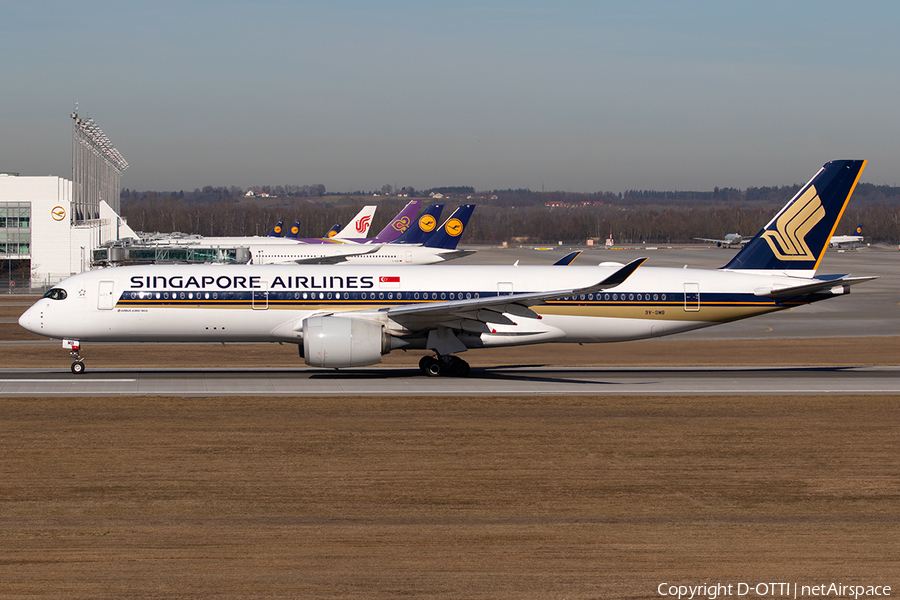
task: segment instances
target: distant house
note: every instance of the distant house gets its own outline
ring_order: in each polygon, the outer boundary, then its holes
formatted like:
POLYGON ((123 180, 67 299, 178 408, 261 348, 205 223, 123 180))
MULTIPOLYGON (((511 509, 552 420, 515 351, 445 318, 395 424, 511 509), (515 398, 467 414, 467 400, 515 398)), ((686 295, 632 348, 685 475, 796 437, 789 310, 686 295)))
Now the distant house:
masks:
POLYGON ((250 197, 267 198, 271 197, 270 194, 260 191, 248 190, 244 195, 246 197, 250 197))

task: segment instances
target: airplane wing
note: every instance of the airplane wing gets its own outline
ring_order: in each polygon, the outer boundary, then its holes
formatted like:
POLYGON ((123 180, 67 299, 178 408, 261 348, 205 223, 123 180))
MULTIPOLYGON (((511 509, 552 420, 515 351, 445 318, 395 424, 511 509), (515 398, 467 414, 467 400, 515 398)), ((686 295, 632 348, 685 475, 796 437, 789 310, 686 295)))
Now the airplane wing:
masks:
POLYGON ((330 256, 315 257, 296 259, 289 261, 298 264, 336 264, 347 261, 350 257, 362 256, 374 253, 380 250, 382 246, 378 245, 374 247, 366 246, 366 248, 371 248, 364 251, 354 251, 352 246, 349 247, 347 252, 330 256))
POLYGON ((753 295, 771 298, 782 301, 805 296, 816 293, 829 291, 833 294, 848 293, 847 287, 878 278, 877 276, 861 277, 849 277, 845 275, 834 276, 814 279, 812 282, 794 286, 766 288, 756 290, 753 295), (835 290, 840 287, 840 291, 835 290))
POLYGON ((512 312, 522 314, 524 308, 526 312, 523 316, 539 317, 526 307, 539 304, 545 300, 583 294, 594 293, 615 287, 624 282, 647 258, 643 257, 630 262, 599 282, 587 287, 555 290, 542 292, 514 293, 490 297, 415 304, 383 308, 378 310, 392 318, 410 316, 432 318, 427 320, 440 321, 452 316, 476 311, 480 314, 482 308, 488 313, 495 313, 498 318, 502 312, 512 312), (518 309, 512 308, 517 305, 518 309))

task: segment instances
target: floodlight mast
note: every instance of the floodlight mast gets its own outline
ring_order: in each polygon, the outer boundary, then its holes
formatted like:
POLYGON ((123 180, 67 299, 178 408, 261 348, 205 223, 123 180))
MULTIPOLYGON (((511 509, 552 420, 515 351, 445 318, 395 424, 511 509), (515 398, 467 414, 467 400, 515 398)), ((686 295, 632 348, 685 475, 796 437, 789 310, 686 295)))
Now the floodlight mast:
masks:
POLYGON ((118 213, 120 212, 120 175, 129 165, 92 118, 86 120, 80 119, 76 109, 71 115, 73 122, 73 191, 71 220, 72 224, 99 219, 99 201, 103 200, 118 213))

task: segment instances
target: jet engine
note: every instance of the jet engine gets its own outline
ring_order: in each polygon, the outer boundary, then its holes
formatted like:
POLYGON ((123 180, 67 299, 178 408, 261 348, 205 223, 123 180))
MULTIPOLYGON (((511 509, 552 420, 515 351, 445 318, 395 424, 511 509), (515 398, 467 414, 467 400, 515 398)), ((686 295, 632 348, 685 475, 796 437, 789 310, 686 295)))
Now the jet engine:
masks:
POLYGON ((380 363, 382 355, 390 352, 392 345, 391 335, 386 331, 382 323, 359 318, 328 316, 312 316, 303 320, 303 341, 300 352, 306 363, 311 366, 333 368, 364 366, 380 363))

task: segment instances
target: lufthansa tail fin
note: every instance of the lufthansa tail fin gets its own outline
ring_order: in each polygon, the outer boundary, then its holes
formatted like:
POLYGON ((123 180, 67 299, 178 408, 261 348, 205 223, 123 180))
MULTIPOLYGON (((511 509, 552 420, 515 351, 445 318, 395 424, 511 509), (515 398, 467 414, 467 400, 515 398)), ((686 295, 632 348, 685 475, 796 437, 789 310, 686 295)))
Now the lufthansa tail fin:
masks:
POLYGON ((428 240, 435 232, 439 218, 443 209, 444 204, 434 204, 427 207, 423 212, 401 236, 394 240, 394 243, 403 244, 421 244, 428 240))
POLYGON ((281 237, 283 232, 283 221, 279 220, 273 228, 267 235, 267 237, 281 237))
POLYGON ((288 239, 298 239, 300 230, 300 221, 296 221, 293 225, 288 232, 285 233, 284 237, 288 239))
POLYGON ((864 168, 866 160, 840 160, 827 163, 723 269, 730 270, 776 272, 802 277, 813 277, 864 168))
POLYGON ((336 223, 329 230, 324 237, 327 238, 331 238, 341 231, 342 227, 340 223, 336 223))
POLYGON ((379 233, 373 240, 374 242, 383 243, 395 242, 411 225, 418 211, 420 200, 411 200, 379 233))
POLYGON ((473 204, 462 205, 456 209, 438 231, 428 240, 422 245, 425 247, 446 249, 451 250, 456 249, 462 234, 475 208, 473 204))

